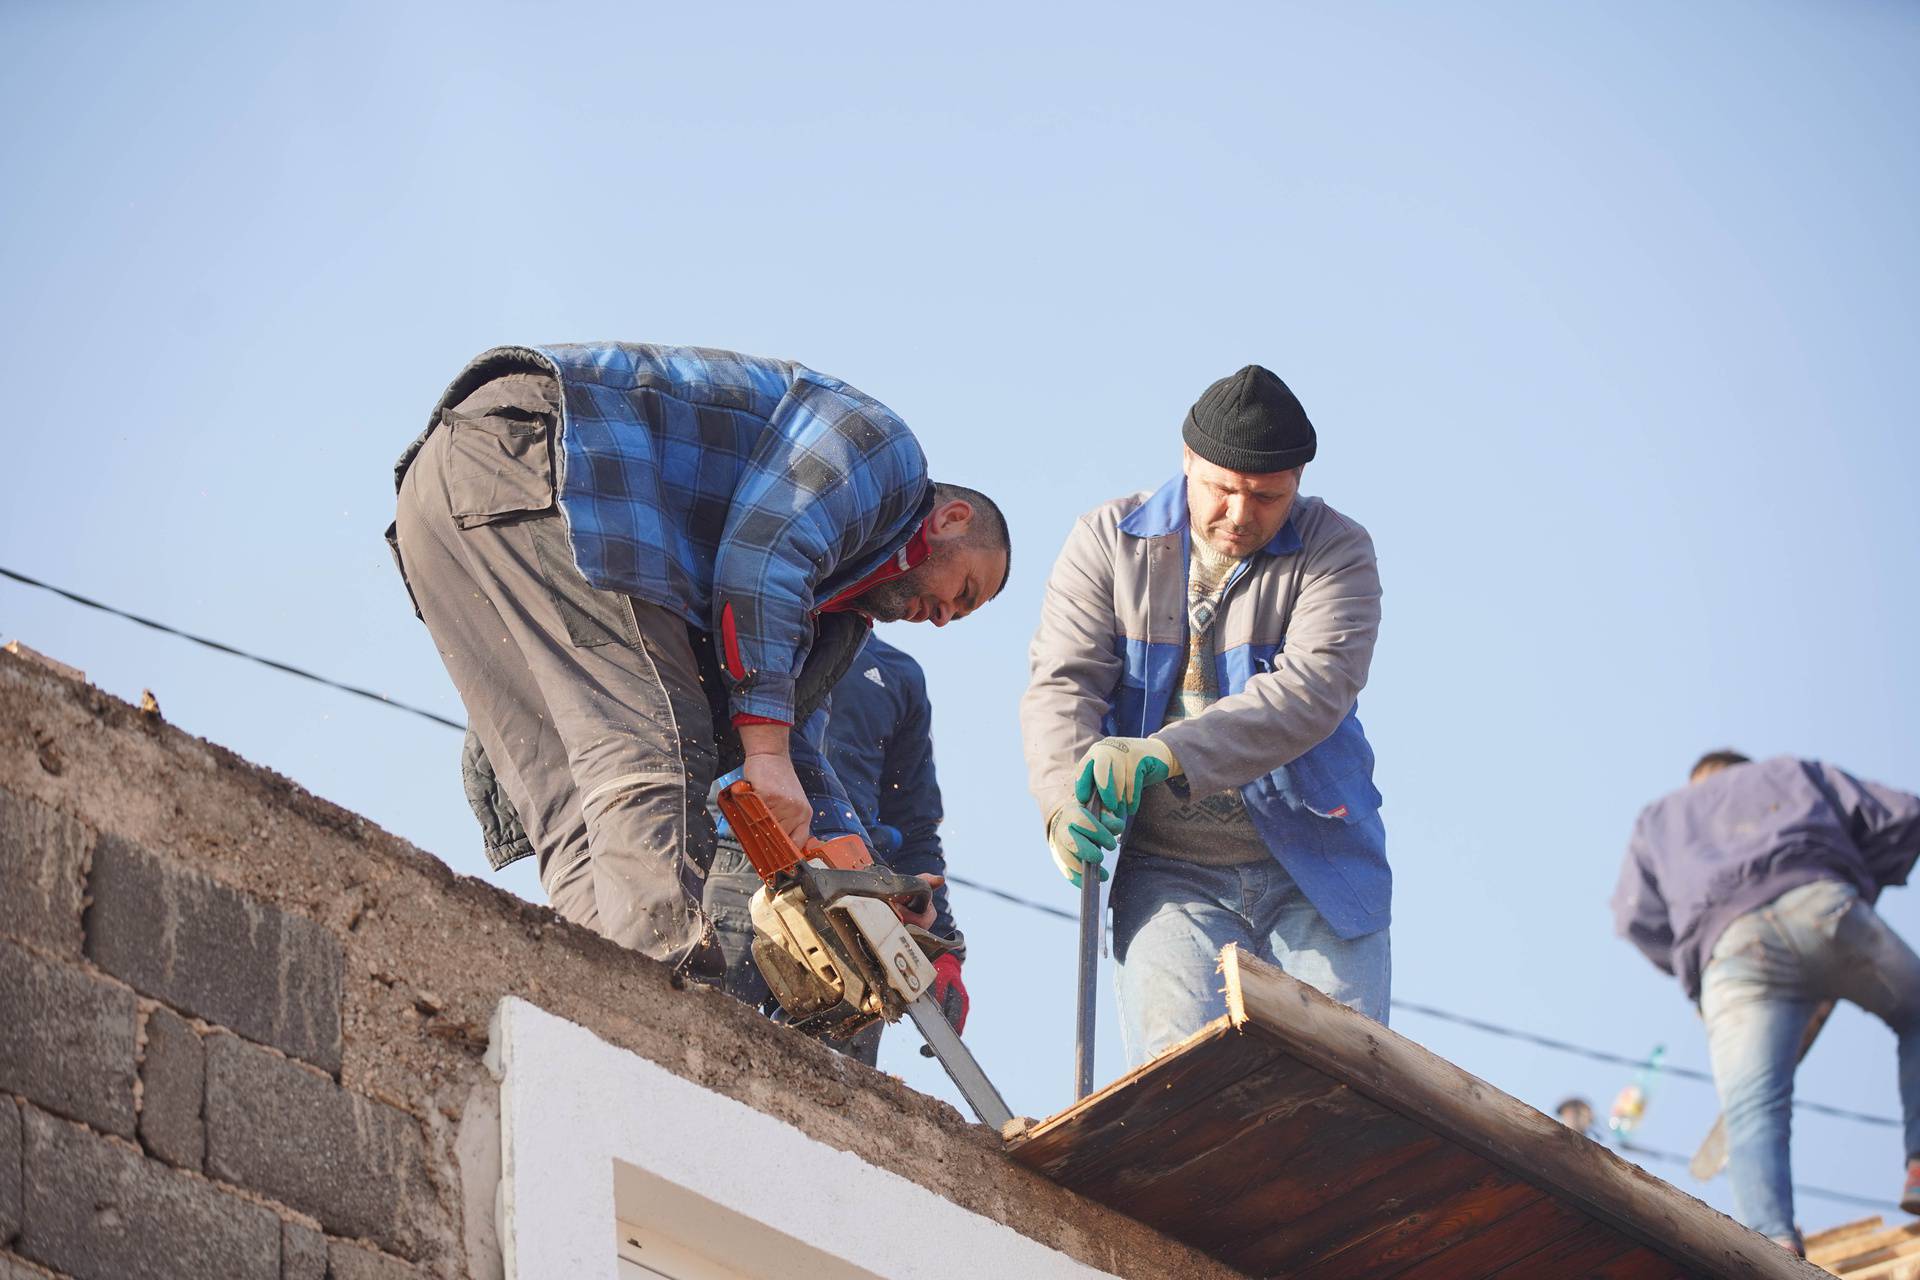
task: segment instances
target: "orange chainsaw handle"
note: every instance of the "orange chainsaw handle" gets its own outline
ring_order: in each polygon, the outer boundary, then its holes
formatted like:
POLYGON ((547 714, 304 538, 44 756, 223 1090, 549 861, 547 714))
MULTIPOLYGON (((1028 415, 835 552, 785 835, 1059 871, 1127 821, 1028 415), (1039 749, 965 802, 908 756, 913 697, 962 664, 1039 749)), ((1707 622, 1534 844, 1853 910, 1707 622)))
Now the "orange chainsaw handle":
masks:
POLYGON ((810 837, 804 847, 796 845, 749 783, 740 779, 722 790, 716 800, 760 878, 767 884, 801 861, 817 859, 836 870, 862 870, 874 864, 864 841, 858 835, 843 835, 826 842, 810 837))

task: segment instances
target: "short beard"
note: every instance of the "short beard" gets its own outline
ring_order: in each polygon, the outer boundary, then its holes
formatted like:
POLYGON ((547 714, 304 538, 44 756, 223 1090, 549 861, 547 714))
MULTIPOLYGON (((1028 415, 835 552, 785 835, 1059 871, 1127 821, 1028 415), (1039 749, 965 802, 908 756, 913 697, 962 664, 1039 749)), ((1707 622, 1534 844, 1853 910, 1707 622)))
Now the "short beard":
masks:
POLYGON ((855 608, 870 615, 876 622, 895 622, 904 618, 914 603, 919 576, 917 567, 900 576, 878 583, 849 602, 855 608))

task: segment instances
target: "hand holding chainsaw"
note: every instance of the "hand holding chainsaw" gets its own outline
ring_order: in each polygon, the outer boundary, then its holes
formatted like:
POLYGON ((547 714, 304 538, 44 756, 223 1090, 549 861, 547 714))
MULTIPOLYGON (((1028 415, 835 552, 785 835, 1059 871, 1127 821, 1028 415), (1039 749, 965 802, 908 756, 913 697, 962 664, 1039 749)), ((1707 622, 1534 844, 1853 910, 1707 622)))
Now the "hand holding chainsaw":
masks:
POLYGON ((921 896, 916 886, 932 887, 931 877, 907 877, 874 864, 865 842, 855 835, 796 843, 747 780, 722 788, 717 801, 764 884, 748 904, 755 931, 752 954, 770 990, 795 1026, 845 1036, 876 1020, 909 1016, 980 1119, 1004 1133, 1013 1116, 958 1036, 956 1024, 965 1020, 967 999, 951 944, 905 922, 893 904, 921 896))

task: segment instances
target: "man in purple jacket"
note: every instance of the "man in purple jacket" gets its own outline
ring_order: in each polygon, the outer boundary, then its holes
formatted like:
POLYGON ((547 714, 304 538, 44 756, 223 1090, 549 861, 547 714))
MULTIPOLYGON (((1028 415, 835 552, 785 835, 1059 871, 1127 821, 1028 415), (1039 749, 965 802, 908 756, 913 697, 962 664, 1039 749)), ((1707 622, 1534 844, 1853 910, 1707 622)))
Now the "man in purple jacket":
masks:
POLYGON ((1711 1063, 1727 1124, 1729 1173, 1738 1217, 1749 1226, 1803 1254, 1802 1240, 1794 1224, 1788 1148, 1792 1082, 1804 1029, 1818 1003, 1847 998, 1885 1021, 1896 1033, 1908 1163, 1902 1210, 1920 1214, 1920 959, 1871 907, 1886 886, 1904 884, 1920 852, 1920 797, 1859 780, 1832 765, 1782 756, 1757 763, 1734 751, 1715 751, 1696 762, 1688 786, 1649 805, 1638 818, 1613 901, 1617 933, 1633 942, 1659 968, 1678 977, 1706 1020, 1711 1063))

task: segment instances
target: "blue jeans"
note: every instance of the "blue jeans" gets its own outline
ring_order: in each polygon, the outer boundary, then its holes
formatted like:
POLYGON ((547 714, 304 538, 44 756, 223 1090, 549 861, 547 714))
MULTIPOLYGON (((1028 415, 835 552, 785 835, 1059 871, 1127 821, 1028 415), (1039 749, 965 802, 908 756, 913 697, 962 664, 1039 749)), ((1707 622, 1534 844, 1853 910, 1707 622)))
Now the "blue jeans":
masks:
POLYGON ((1791 1091, 1801 1037, 1816 1005, 1828 998, 1847 999, 1886 1021, 1898 1037, 1899 1084, 1905 1119, 1905 1144, 1909 1158, 1920 1153, 1920 959, 1846 883, 1823 879, 1786 892, 1765 907, 1735 919, 1716 942, 1702 978, 1701 1010, 1706 1022, 1712 1067, 1726 1122, 1729 1176, 1738 1218, 1752 1229, 1773 1237, 1795 1236, 1789 1157, 1791 1091))
POLYGON ((1123 1039, 1131 1068, 1168 1049, 1227 1011, 1217 964, 1220 950, 1232 943, 1383 1024, 1387 1021, 1391 966, 1388 930, 1344 940, 1335 932, 1276 860, 1214 868, 1167 858, 1126 854, 1119 860, 1112 893, 1114 947, 1123 1039))

